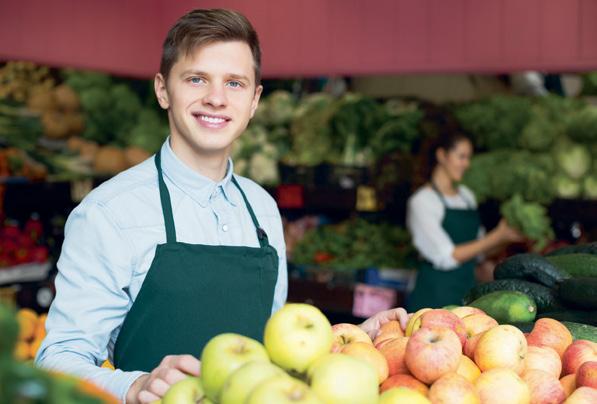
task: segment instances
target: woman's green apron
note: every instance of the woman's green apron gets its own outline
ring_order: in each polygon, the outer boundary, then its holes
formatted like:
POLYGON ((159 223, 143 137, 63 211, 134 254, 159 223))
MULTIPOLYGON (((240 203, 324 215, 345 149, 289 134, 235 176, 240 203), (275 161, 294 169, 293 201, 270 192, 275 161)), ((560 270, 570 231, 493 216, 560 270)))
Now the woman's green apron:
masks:
POLYGON ((190 354, 199 357, 204 346, 211 337, 224 332, 239 333, 261 341, 265 324, 271 313, 274 293, 278 272, 278 258, 276 250, 269 245, 267 235, 261 228, 247 198, 234 177, 232 181, 239 190, 254 224, 260 247, 217 246, 188 244, 176 241, 176 235, 169 192, 163 178, 159 152, 154 159, 158 173, 159 189, 167 239, 166 243, 157 246, 154 259, 143 282, 141 289, 125 319, 114 348, 114 363, 117 369, 150 371, 158 366, 165 355, 190 354))
MULTIPOLYGON (((423 262, 418 271, 415 288, 409 296, 407 303, 408 312, 413 312, 424 307, 439 308, 448 305, 461 305, 463 296, 475 285, 474 272, 477 260, 474 258, 451 270, 444 271, 436 269, 430 262, 423 262)), ((456 246, 477 239, 480 226, 480 220, 478 212, 471 204, 466 209, 457 209, 448 207, 443 196, 433 184, 432 187, 444 205, 445 213, 442 226, 456 246)))

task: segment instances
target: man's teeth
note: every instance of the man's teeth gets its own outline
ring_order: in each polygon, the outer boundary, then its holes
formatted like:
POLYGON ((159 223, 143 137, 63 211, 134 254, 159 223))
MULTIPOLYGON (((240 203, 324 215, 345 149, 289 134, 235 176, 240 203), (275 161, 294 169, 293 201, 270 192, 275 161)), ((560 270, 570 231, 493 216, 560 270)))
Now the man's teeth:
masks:
POLYGON ((225 119, 221 118, 205 116, 206 115, 201 115, 200 118, 202 120, 209 123, 213 123, 216 124, 225 122, 225 119))

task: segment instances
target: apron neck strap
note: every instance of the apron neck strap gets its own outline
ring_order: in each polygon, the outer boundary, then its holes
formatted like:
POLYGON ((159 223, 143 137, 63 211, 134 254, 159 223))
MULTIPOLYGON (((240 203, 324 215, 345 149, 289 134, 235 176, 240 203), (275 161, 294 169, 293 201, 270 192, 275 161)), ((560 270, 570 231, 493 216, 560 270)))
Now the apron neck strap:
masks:
MULTIPOLYGON (((431 182, 431 186, 434 191, 435 191, 442 202, 445 208, 449 208, 449 207, 444 196, 439 190, 435 183, 431 182)), ((459 189, 458 194, 460 197, 465 203, 467 207, 467 209, 475 209, 473 204, 469 199, 464 196, 460 190, 459 189)))
POLYGON ((445 208, 449 207, 448 206, 446 201, 443 195, 439 190, 435 183, 433 182, 431 182, 431 186, 432 188, 436 193, 440 199, 445 208))
POLYGON ((161 166, 161 151, 158 151, 155 156, 155 164, 157 169, 158 175, 159 187, 162 210, 166 229, 167 243, 176 243, 176 235, 175 226, 174 222, 170 197, 168 189, 164 181, 161 166))
POLYGON ((261 227, 251 206, 244 192, 238 183, 234 175, 232 175, 232 181, 237 188, 240 192, 253 222, 256 228, 257 236, 259 242, 261 247, 265 247, 269 245, 268 240, 267 234, 261 227))

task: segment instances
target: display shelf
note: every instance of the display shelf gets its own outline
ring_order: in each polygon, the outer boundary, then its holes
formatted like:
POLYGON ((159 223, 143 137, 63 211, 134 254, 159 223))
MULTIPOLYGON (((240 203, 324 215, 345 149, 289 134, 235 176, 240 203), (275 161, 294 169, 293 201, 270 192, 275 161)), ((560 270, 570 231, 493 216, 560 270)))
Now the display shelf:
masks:
POLYGON ((52 267, 51 262, 46 262, 44 263, 36 263, 24 264, 12 267, 0 268, 0 285, 28 282, 39 281, 46 279, 52 267))

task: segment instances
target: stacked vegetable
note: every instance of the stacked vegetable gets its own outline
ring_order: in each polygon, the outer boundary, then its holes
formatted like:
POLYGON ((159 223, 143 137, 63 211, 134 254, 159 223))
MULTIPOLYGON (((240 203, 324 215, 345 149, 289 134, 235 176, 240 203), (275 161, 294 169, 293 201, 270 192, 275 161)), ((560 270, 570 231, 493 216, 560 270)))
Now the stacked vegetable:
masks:
MULTIPOLYGON (((568 246, 552 252, 545 256, 534 254, 519 254, 508 258, 497 266, 494 273, 495 281, 479 285, 472 289, 462 303, 475 306, 480 303, 489 301, 489 306, 501 299, 505 299, 507 309, 512 305, 526 302, 537 309, 528 311, 521 318, 520 311, 510 310, 501 319, 510 323, 529 322, 535 320, 535 313, 539 318, 548 317, 563 321, 570 329, 572 333, 597 342, 597 329, 586 326, 597 326, 597 243, 584 245, 568 246)), ((491 315, 495 315, 490 306, 481 307, 491 315)))

